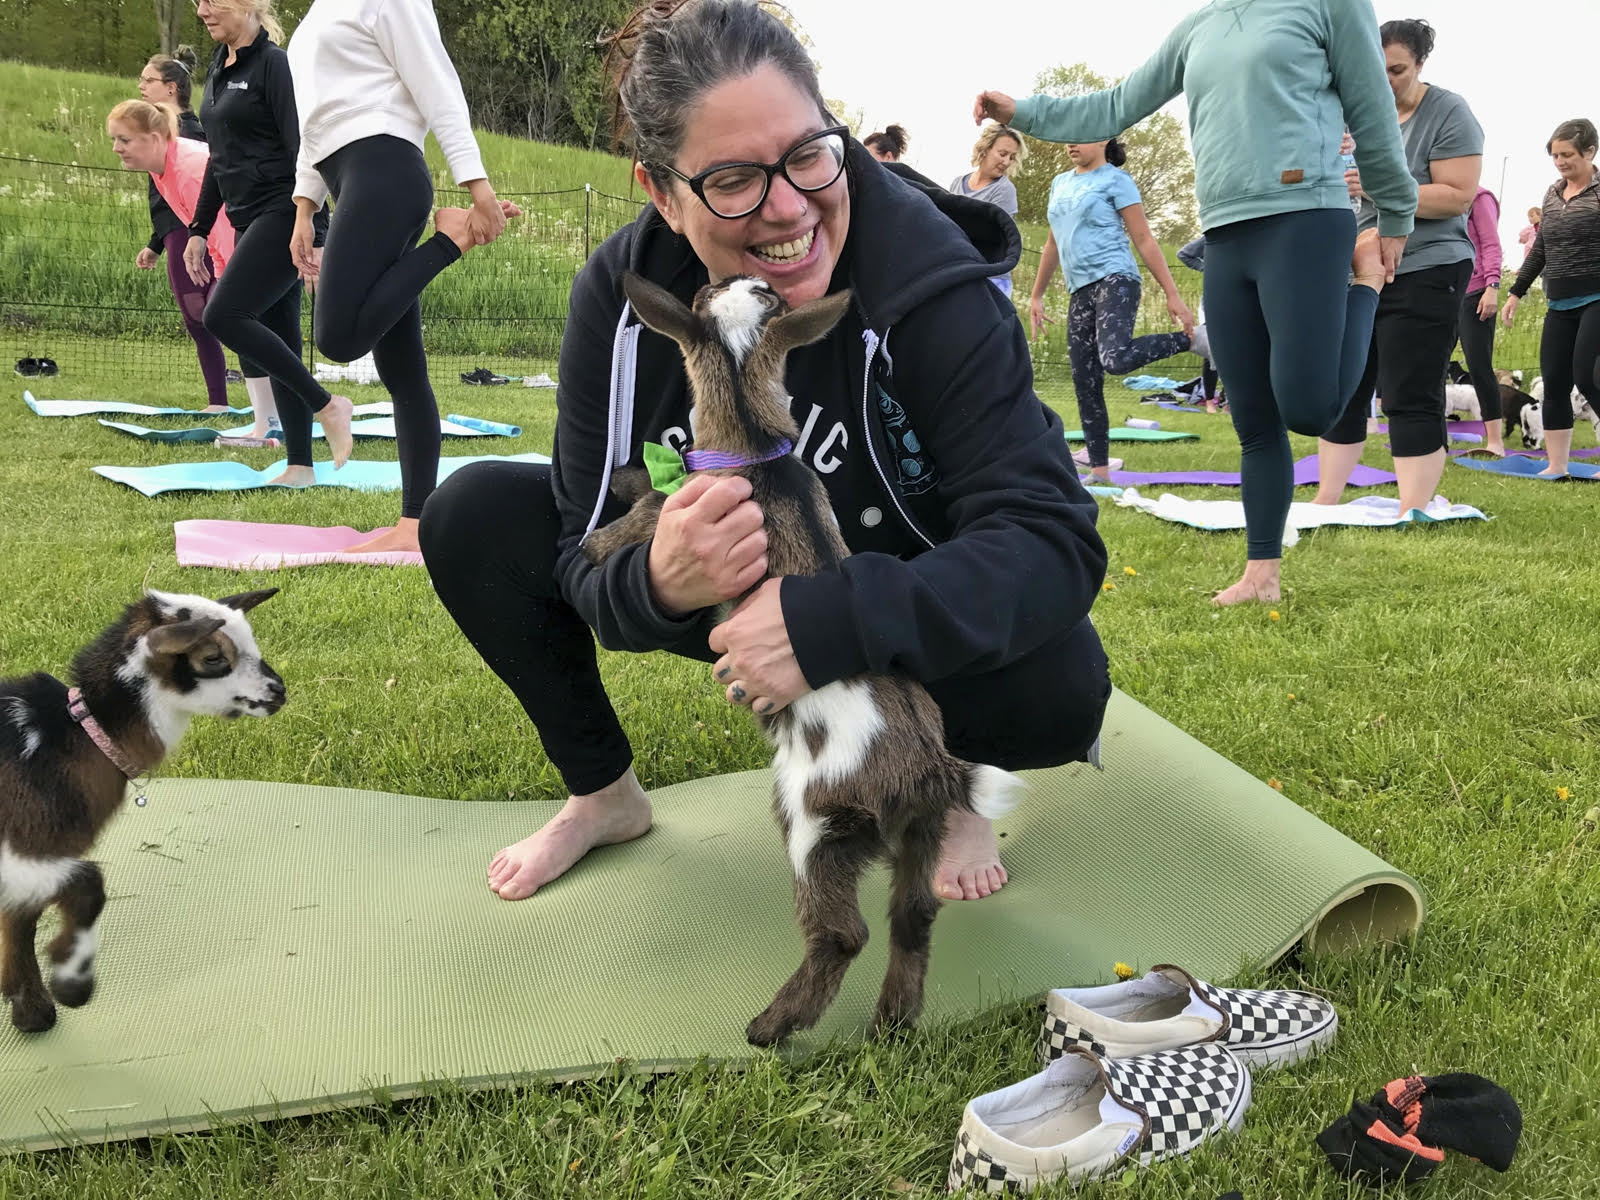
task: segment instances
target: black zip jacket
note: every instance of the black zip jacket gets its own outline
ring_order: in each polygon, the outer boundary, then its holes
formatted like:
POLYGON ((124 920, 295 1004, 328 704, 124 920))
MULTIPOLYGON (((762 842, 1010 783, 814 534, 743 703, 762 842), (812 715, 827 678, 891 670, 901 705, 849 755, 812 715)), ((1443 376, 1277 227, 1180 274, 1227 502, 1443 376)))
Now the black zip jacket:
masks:
POLYGON ((1522 298, 1543 273, 1546 298, 1552 300, 1572 299, 1600 292, 1600 174, 1585 189, 1570 200, 1564 199, 1565 181, 1559 180, 1550 186, 1543 200, 1541 220, 1535 240, 1510 290, 1512 295, 1522 298))
MULTIPOLYGON (((796 453, 822 477, 852 557, 817 576, 785 578, 780 599, 797 662, 813 688, 863 672, 899 671, 921 681, 1003 667, 1086 619, 1103 580, 1107 554, 1095 529, 1097 510, 1070 463, 1061 420, 1036 397, 1023 325, 988 278, 1014 267, 1022 244, 1012 219, 991 204, 951 194, 872 157, 852 141, 848 161, 852 221, 832 286, 854 288, 853 308, 825 339, 788 355, 787 382, 801 434, 796 453)), ((680 350, 668 339, 641 327, 623 332, 621 278, 631 268, 688 302, 708 276, 688 244, 651 208, 604 243, 575 278, 561 354, 553 480, 562 526, 557 578, 563 594, 608 648, 642 651, 667 647, 709 658, 710 610, 676 619, 658 609, 648 588, 648 545, 629 548, 595 569, 578 550, 586 529, 620 515, 624 506, 609 496, 598 506, 610 460, 639 465, 644 440, 682 448, 688 437, 689 396, 680 350), (635 404, 607 404, 612 392, 628 392, 628 337, 637 336, 635 404)))
MULTIPOLYGON (((152 177, 148 182, 149 205, 152 223, 152 236, 146 246, 159 256, 163 251, 165 238, 169 233, 185 229, 183 222, 175 215, 160 194, 152 177)), ((179 136, 202 142, 207 140, 199 119, 193 112, 185 110, 179 114, 179 136)))
POLYGON ((190 230, 194 235, 207 236, 225 203, 232 225, 241 232, 263 213, 295 210, 292 196, 299 142, 299 126, 287 53, 270 41, 264 28, 253 43, 238 50, 235 64, 225 66, 229 47, 219 43, 211 61, 200 115, 209 136, 211 156, 190 230))

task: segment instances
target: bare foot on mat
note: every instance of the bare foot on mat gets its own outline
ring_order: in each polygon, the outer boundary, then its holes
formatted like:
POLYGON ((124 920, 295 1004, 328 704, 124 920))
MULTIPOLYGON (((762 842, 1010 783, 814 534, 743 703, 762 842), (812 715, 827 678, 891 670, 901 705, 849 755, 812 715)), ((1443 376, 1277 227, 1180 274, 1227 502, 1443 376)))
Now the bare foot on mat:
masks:
POLYGON ((1274 603, 1281 600, 1279 560, 1250 560, 1247 564, 1244 574, 1239 581, 1215 595, 1212 600, 1213 604, 1220 607, 1250 602, 1274 603))
POLYGON ((652 817, 649 800, 631 768, 621 779, 603 791, 585 796, 571 796, 557 816, 534 834, 500 851, 488 866, 489 889, 505 900, 518 900, 532 896, 539 888, 562 876, 592 848, 628 841, 643 835, 651 827, 652 817))
POLYGON ((280 485, 289 487, 300 488, 311 486, 315 481, 315 472, 313 467, 303 466, 288 466, 280 475, 268 481, 269 485, 280 485))
POLYGON ((376 530, 366 539, 344 548, 343 552, 355 554, 401 552, 420 553, 418 531, 419 521, 415 518, 401 518, 394 527, 376 530))
POLYGON ((1008 881, 1007 873, 999 860, 998 847, 991 820, 960 810, 952 810, 948 815, 941 860, 935 872, 933 887, 935 894, 945 900, 973 900, 986 897, 1001 889, 1008 881))
POLYGON ((205 414, 227 413, 232 411, 229 405, 224 404, 212 405, 209 404, 198 411, 205 414))

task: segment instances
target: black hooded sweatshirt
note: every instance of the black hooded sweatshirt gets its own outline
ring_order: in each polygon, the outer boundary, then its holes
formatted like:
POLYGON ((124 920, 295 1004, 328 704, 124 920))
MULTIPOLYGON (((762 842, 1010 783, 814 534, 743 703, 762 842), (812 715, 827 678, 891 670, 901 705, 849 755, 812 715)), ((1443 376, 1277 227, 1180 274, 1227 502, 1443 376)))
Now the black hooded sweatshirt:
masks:
MULTIPOLYGON (((780 589, 783 614, 798 665, 812 688, 858 674, 897 671, 924 682, 1004 667, 1085 620, 1103 582, 1107 554, 1095 528, 1097 505, 1081 486, 1068 454, 1061 420, 1036 397, 1025 334, 1012 306, 988 280, 1014 267, 1022 244, 1012 220, 991 204, 949 194, 910 172, 877 162, 854 140, 849 147, 850 227, 830 289, 854 288, 851 310, 823 340, 789 353, 786 377, 800 434, 795 453, 820 474, 852 557, 812 577, 786 576, 780 589)), ((682 450, 689 437, 690 395, 679 347, 623 313, 622 277, 630 268, 688 302, 709 277, 688 243, 649 206, 636 221, 604 242, 575 279, 561 353, 553 479, 562 524, 557 570, 560 591, 608 648, 636 651, 669 648, 707 658, 713 609, 674 618, 654 603, 647 577, 648 544, 629 547, 596 569, 579 552, 585 531, 619 516, 625 507, 605 491, 611 464, 639 466, 645 440, 682 450)))

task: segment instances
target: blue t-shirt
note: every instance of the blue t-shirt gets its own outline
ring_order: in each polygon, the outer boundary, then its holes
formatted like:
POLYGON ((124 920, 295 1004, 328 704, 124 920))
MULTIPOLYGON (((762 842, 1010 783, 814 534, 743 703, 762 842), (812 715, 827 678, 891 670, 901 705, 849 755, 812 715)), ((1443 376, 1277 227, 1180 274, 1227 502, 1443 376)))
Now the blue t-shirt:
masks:
POLYGON ((1057 245, 1062 273, 1071 293, 1113 274, 1139 278, 1139 270, 1120 215, 1122 209, 1142 202, 1138 187, 1126 172, 1108 163, 1084 174, 1069 170, 1056 176, 1052 183, 1046 216, 1057 245))

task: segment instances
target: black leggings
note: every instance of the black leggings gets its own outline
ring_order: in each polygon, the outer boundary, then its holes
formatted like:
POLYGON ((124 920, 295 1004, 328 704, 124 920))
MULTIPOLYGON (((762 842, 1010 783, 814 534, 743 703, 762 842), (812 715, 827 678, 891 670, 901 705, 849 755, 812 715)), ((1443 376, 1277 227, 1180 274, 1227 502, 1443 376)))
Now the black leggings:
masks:
POLYGON ((1348 285, 1356 232, 1352 213, 1344 208, 1293 212, 1234 223, 1208 231, 1203 291, 1212 356, 1220 372, 1241 447, 1242 494, 1247 528, 1247 555, 1252 560, 1280 558, 1281 539, 1293 492, 1293 462, 1287 431, 1313 436, 1324 434, 1342 412, 1365 362, 1379 296, 1369 287, 1348 285))
POLYGON ((433 183, 420 149, 403 139, 384 135, 353 141, 316 165, 336 202, 322 262, 314 321, 315 343, 330 358, 347 363, 371 351, 379 376, 392 397, 402 484, 402 517, 418 518, 436 483, 441 437, 437 403, 428 378, 418 297, 429 281, 462 256, 452 239, 440 232, 418 246, 432 209, 433 183))
POLYGON ((1492 366, 1497 310, 1484 320, 1478 319, 1477 308, 1486 289, 1481 288, 1465 295, 1461 304, 1458 327, 1458 336, 1472 384, 1478 399, 1482 418, 1486 423, 1499 421, 1503 418, 1499 385, 1492 366))
POLYGON ((1600 300, 1578 309, 1565 310, 1549 309, 1546 314, 1541 339, 1540 357, 1544 386, 1543 418, 1546 431, 1570 430, 1574 423, 1571 396, 1575 385, 1596 412, 1600 412, 1600 300))
POLYGON ((207 304, 203 323, 219 340, 270 376, 286 443, 289 465, 312 466, 312 413, 320 411, 331 398, 303 362, 300 308, 303 286, 290 256, 289 241, 295 219, 292 209, 264 213, 238 232, 235 249, 207 304))
POLYGON ((1380 299, 1365 370, 1339 422, 1323 436, 1331 443, 1351 445, 1365 442, 1369 402, 1376 387, 1390 425, 1390 441, 1396 458, 1424 457, 1447 447, 1445 372, 1457 336, 1463 291, 1472 271, 1471 259, 1399 275, 1385 287, 1380 299))
MULTIPOLYGON (((478 463, 455 473, 429 499, 420 526, 421 548, 437 594, 474 647, 520 701, 571 794, 589 794, 620 778, 632 762, 631 748, 601 681, 592 631, 560 595, 554 576, 560 524, 551 486, 551 466, 514 463, 478 463), (505 537, 509 521, 517 528, 515 537, 505 537)), ((1016 770, 1082 760, 1098 735, 1110 689, 1106 658, 1092 624, 1086 619, 1022 659, 996 671, 949 678, 926 684, 944 714, 947 746, 961 758, 1016 770)), ((672 652, 709 663, 716 659, 702 638, 669 648, 672 652)))

